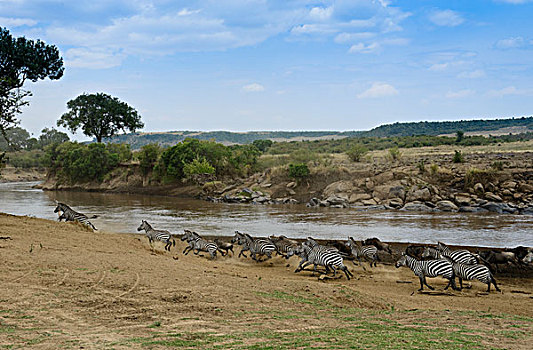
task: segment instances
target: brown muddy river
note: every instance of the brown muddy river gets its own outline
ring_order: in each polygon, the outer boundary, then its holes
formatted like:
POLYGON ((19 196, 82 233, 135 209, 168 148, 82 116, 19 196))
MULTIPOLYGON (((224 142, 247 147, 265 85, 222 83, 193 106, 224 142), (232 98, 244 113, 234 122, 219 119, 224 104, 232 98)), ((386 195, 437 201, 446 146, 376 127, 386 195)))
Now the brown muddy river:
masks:
POLYGON ((303 205, 279 205, 217 204, 199 200, 157 196, 76 192, 50 192, 31 188, 37 182, 0 183, 0 212, 50 219, 58 219, 54 212, 55 200, 66 203, 76 210, 89 215, 100 215, 91 221, 99 230, 118 233, 134 233, 142 220, 147 220, 156 228, 166 229, 180 235, 186 227, 201 234, 231 236, 235 230, 247 232, 255 236, 263 236, 284 234, 289 237, 313 237, 327 239, 346 239, 348 235, 358 239, 377 237, 385 241, 435 243, 439 240, 450 244, 501 247, 510 247, 520 245, 533 246, 533 216, 504 214, 446 213, 425 213, 394 211, 358 211, 353 209, 307 208, 303 205))

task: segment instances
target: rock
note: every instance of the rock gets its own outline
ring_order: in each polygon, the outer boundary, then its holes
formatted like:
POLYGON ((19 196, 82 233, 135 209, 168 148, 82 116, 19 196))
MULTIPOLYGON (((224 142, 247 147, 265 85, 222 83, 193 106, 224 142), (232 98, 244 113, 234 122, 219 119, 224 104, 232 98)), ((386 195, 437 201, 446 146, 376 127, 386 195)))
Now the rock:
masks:
POLYGON ((452 202, 448 200, 444 200, 437 202, 436 205, 439 210, 446 212, 453 212, 458 211, 459 208, 452 202))
POLYGON ((306 206, 309 207, 314 207, 319 205, 320 201, 318 198, 314 197, 310 199, 306 206))
POLYGON ((404 187, 402 186, 394 186, 389 189, 389 194, 388 192, 389 198, 398 198, 402 200, 402 202, 405 198, 406 193, 404 187))
POLYGON ((371 199, 373 197, 369 194, 365 193, 355 193, 351 195, 350 194, 349 201, 351 203, 359 202, 359 201, 371 199))
POLYGON ((501 194, 504 196, 510 197, 514 194, 508 189, 504 189, 506 190, 503 190, 501 194))
POLYGON ((331 196, 342 192, 346 193, 350 193, 353 191, 354 187, 353 183, 350 181, 342 180, 329 184, 323 191, 323 198, 327 198, 331 196))
POLYGON ((373 181, 369 178, 366 178, 365 181, 365 186, 368 190, 372 190, 373 189, 375 185, 373 181))
POLYGON ((252 202, 256 203, 263 204, 269 201, 270 199, 266 197, 262 196, 255 198, 252 202))
POLYGON ((341 197, 335 196, 331 196, 326 199, 326 200, 330 205, 331 206, 337 206, 339 205, 343 207, 348 207, 348 203, 346 199, 341 197))
POLYGON ((362 201, 363 205, 368 206, 377 205, 378 203, 372 198, 373 199, 363 200, 362 201))
POLYGON ((520 212, 520 214, 525 215, 533 215, 533 207, 527 207, 523 209, 520 212))
POLYGON ((489 182, 486 186, 485 190, 489 192, 493 192, 497 189, 495 185, 491 182, 489 182))
POLYGON ((456 204, 460 206, 466 206, 470 205, 471 197, 466 194, 458 194, 457 196, 456 194, 454 199, 456 204))
POLYGON ((426 187, 427 188, 418 189, 411 192, 411 190, 407 195, 407 201, 414 201, 418 200, 423 201, 427 201, 431 199, 431 194, 430 189, 426 187))
POLYGON ((287 191, 290 195, 294 195, 297 193, 295 191, 289 188, 287 191))
POLYGON ((403 200, 399 198, 394 198, 390 200, 389 199, 388 205, 393 208, 398 208, 402 207, 403 203, 403 200))
POLYGON ((292 189, 290 188, 295 188, 297 185, 297 183, 295 182, 291 182, 287 184, 286 187, 292 189))
POLYGON ((322 207, 329 207, 330 205, 330 203, 329 202, 325 200, 321 200, 320 202, 319 200, 319 206, 322 207))
POLYGON ((501 186, 502 188, 507 189, 515 189, 517 185, 518 184, 514 181, 505 181, 501 186))
POLYGON ((520 192, 527 193, 533 193, 533 185, 532 185, 525 183, 521 183, 518 187, 518 189, 520 192))
POLYGON ((488 202, 481 207, 491 212, 495 212, 500 214, 505 213, 510 213, 512 214, 518 212, 518 209, 510 207, 507 203, 502 203, 488 202))
POLYGON ((473 188, 475 192, 475 193, 480 194, 484 193, 485 191, 483 185, 480 183, 476 183, 473 188))
POLYGON ((466 212, 477 213, 482 212, 486 212, 489 210, 479 207, 467 206, 463 206, 459 208, 459 212, 466 212))
POLYGON ((413 202, 411 202, 406 204, 405 204, 403 208, 399 209, 401 210, 408 211, 424 211, 429 212, 434 211, 433 209, 425 205, 425 204, 413 202))
POLYGON ((485 198, 489 201, 498 202, 502 202, 502 198, 499 196, 491 192, 486 192, 485 194, 485 198))
POLYGON ((270 183, 264 183, 259 185, 261 186, 259 187, 268 188, 272 186, 272 184, 270 183))

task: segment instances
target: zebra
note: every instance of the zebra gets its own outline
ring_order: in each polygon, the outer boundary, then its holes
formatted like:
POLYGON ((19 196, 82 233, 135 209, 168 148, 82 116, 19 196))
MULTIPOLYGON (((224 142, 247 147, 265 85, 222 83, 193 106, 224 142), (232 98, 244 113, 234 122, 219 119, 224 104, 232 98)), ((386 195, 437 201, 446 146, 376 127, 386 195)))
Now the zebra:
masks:
POLYGON ((289 259, 293 254, 292 252, 297 244, 293 241, 282 235, 278 237, 272 236, 269 237, 269 240, 275 245, 277 254, 289 259))
MULTIPOLYGON (((66 222, 70 221, 74 221, 79 222, 85 225, 90 227, 94 230, 97 230, 95 226, 89 221, 89 217, 82 213, 77 212, 64 203, 56 202, 57 204, 56 209, 55 207, 54 213, 58 213, 61 212, 59 218, 58 216, 58 221, 65 220, 66 222)), ((97 218, 97 215, 93 215, 91 218, 97 218)))
POLYGON ((159 230, 153 229, 151 225, 146 221, 142 219, 141 225, 137 229, 137 231, 145 230, 146 236, 148 237, 149 243, 152 249, 154 249, 152 245, 153 241, 160 241, 166 243, 165 250, 170 251, 171 246, 175 246, 175 241, 173 238, 171 241, 171 233, 166 230, 159 230))
POLYGON ((272 253, 276 250, 276 246, 268 239, 258 238, 254 239, 253 237, 246 233, 242 233, 238 231, 235 231, 235 235, 232 240, 232 243, 236 242, 243 247, 238 257, 242 256, 247 257, 244 253, 244 251, 250 251, 250 255, 254 261, 261 262, 257 258, 257 254, 267 256, 266 260, 272 258, 272 253))
POLYGON ((447 247, 444 243, 438 242, 436 250, 440 252, 443 257, 447 257, 451 259, 455 262, 466 264, 478 264, 478 260, 470 251, 466 250, 457 250, 453 251, 447 247))
POLYGON ((455 284, 455 276, 453 268, 450 262, 446 260, 439 260, 419 261, 403 252, 401 257, 395 264, 396 268, 403 266, 409 267, 420 280, 420 289, 417 291, 422 291, 425 284, 429 289, 434 290, 434 288, 427 284, 426 277, 434 277, 441 276, 449 280, 447 285, 444 289, 446 290, 451 285, 454 290, 458 290, 455 284))
MULTIPOLYGON (((377 262, 379 258, 377 254, 378 248, 373 245, 365 245, 361 246, 352 238, 354 237, 349 237, 349 238, 345 245, 350 248, 353 256, 358 260, 360 265, 366 270, 361 260, 362 257, 370 261, 370 266, 371 268, 373 263, 376 268, 377 266, 377 262)), ((353 261, 353 262, 355 266, 355 262, 353 261)))
POLYGON ((312 247, 312 243, 307 242, 302 243, 299 247, 295 249, 295 254, 299 255, 302 259, 298 267, 294 272, 299 272, 306 266, 310 264, 314 264, 314 273, 317 272, 317 266, 320 265, 326 267, 326 273, 328 273, 330 268, 333 270, 335 278, 337 271, 337 267, 344 272, 348 280, 354 275, 352 274, 343 263, 343 259, 339 252, 323 246, 319 245, 312 247))
POLYGON ((479 264, 471 265, 450 261, 454 272, 457 277, 458 277, 460 285, 460 291, 463 287, 462 282, 464 280, 471 280, 476 279, 483 283, 488 285, 487 291, 489 294, 490 290, 491 283, 493 284, 497 291, 501 291, 498 287, 494 278, 488 267, 484 265, 479 264))
POLYGON ((184 230, 184 234, 181 238, 182 242, 183 241, 187 240, 189 246, 186 247, 183 252, 186 256, 192 249, 195 255, 198 255, 200 251, 204 251, 209 253, 211 256, 211 260, 216 258, 217 251, 220 251, 224 257, 224 253, 219 249, 218 245, 214 242, 203 239, 200 235, 195 232, 188 230, 184 230))

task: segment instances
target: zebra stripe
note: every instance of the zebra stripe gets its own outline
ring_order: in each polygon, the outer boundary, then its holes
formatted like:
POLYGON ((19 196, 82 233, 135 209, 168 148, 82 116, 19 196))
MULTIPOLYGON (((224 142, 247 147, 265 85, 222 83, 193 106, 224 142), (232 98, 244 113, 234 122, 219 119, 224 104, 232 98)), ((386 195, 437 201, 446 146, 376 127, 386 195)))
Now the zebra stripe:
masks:
POLYGON ((452 262, 452 266, 455 274, 458 278, 460 283, 460 288, 463 289, 462 280, 472 280, 476 279, 483 283, 488 285, 487 292, 491 292, 490 291, 491 282, 494 285, 497 291, 500 291, 492 274, 487 266, 479 264, 471 265, 464 264, 460 263, 452 262))
POLYGON ((396 268, 403 266, 407 266, 412 270, 415 275, 419 277, 420 283, 420 287, 419 291, 423 291, 424 284, 433 291, 435 289, 427 284, 426 277, 434 277, 441 276, 449 280, 449 284, 445 287, 445 291, 451 285, 453 289, 456 289, 455 282, 455 276, 453 268, 450 262, 446 260, 439 260, 419 261, 412 257, 402 252, 402 256, 395 264, 396 268))
MULTIPOLYGON (((58 216, 58 221, 64 220, 67 222, 72 221, 76 221, 88 226, 92 228, 93 230, 97 230, 94 225, 90 222, 88 217, 84 214, 75 211, 66 204, 57 202, 57 205, 53 213, 57 213, 61 212, 59 218, 58 216)), ((98 216, 94 216, 91 218, 95 218, 98 216)))
POLYGON ((461 263, 466 264, 478 264, 478 260, 472 253, 467 250, 457 250, 453 251, 447 247, 444 243, 438 242, 437 246, 437 250, 445 257, 452 259, 452 261, 461 263))
POLYGON ((288 239, 284 236, 275 237, 270 235, 269 239, 272 244, 276 247, 276 250, 277 254, 282 256, 288 259, 294 254, 293 251, 296 245, 294 242, 288 239))
MULTIPOLYGON (((371 268, 373 263, 377 268, 377 262, 379 259, 377 254, 378 248, 372 245, 365 246, 361 246, 350 236, 348 240, 345 244, 351 249, 352 254, 358 261, 361 266, 366 270, 362 263, 361 258, 366 258, 364 259, 370 260, 370 266, 371 268)), ((355 266, 355 261, 354 264, 355 266)))
POLYGON ((146 221, 142 219, 141 225, 137 229, 137 231, 145 230, 146 235, 149 241, 151 247, 153 241, 160 241, 166 243, 165 250, 170 251, 171 246, 176 244, 174 239, 171 240, 171 233, 166 230, 159 230, 153 229, 151 225, 146 221))
MULTIPOLYGON (((192 250, 196 256, 201 251, 207 252, 211 255, 211 259, 215 259, 217 252, 219 249, 218 245, 214 242, 206 240, 196 233, 188 230, 184 230, 184 234, 181 239, 182 241, 187 240, 189 246, 184 249, 183 253, 186 255, 192 250)), ((224 254, 221 252, 222 256, 224 254)))
POLYGON ((295 272, 299 272, 306 266, 310 264, 314 264, 314 272, 316 272, 318 265, 326 267, 326 274, 330 268, 333 270, 335 278, 337 272, 337 268, 341 269, 345 274, 348 280, 350 280, 350 276, 354 276, 343 263, 343 259, 339 252, 333 250, 329 247, 322 246, 309 241, 306 241, 299 246, 295 251, 296 254, 300 256, 302 260, 295 272))

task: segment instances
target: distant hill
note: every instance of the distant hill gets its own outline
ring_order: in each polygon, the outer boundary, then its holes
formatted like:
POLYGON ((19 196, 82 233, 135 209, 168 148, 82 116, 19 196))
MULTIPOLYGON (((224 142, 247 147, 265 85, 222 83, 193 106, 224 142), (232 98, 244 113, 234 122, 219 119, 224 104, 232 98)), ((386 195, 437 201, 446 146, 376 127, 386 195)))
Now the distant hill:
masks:
POLYGON ((431 135, 432 136, 446 134, 453 134, 460 130, 466 133, 477 134, 488 134, 488 131, 495 131, 495 133, 502 129, 513 128, 515 132, 518 131, 524 132, 533 131, 533 117, 523 117, 521 118, 487 120, 467 120, 455 121, 433 122, 422 122, 396 123, 383 125, 361 133, 360 136, 379 137, 404 136, 431 135))
POLYGON ((348 131, 344 132, 332 131, 259 131, 245 132, 211 131, 207 132, 197 131, 179 131, 136 133, 118 135, 105 141, 116 143, 129 143, 134 150, 150 143, 157 143, 163 146, 171 146, 189 137, 204 140, 213 140, 227 145, 234 144, 247 144, 260 139, 269 139, 275 141, 292 141, 338 139, 350 137, 379 137, 429 135, 433 136, 438 135, 454 134, 460 130, 469 135, 479 134, 484 135, 498 135, 511 133, 515 134, 533 131, 533 117, 486 120, 469 120, 434 122, 415 122, 386 124, 367 131, 348 131))

